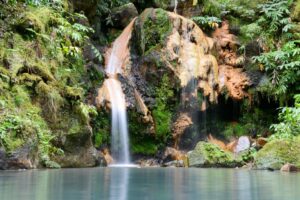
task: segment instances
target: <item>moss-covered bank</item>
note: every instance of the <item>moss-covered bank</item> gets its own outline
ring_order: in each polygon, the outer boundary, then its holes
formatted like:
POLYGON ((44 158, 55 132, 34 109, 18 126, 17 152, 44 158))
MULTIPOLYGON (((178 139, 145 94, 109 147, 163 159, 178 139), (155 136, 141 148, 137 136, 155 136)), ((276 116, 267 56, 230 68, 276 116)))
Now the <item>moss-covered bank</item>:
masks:
POLYGON ((91 74, 85 66, 85 61, 83 55, 84 44, 87 40, 87 36, 92 30, 86 25, 78 22, 87 22, 83 15, 73 13, 65 9, 63 5, 57 7, 49 5, 38 7, 17 3, 1 6, 0 10, 2 14, 0 21, 1 26, 0 35, 0 117, 0 151, 4 152, 4 157, 0 159, 18 159, 18 152, 28 146, 26 152, 28 161, 26 166, 18 166, 17 160, 15 166, 5 166, 0 168, 12 168, 61 167, 72 167, 95 166, 97 162, 96 153, 94 152, 91 138, 92 130, 90 123, 91 118, 97 115, 95 108, 87 103, 87 93, 93 89, 93 79, 88 78, 91 74))

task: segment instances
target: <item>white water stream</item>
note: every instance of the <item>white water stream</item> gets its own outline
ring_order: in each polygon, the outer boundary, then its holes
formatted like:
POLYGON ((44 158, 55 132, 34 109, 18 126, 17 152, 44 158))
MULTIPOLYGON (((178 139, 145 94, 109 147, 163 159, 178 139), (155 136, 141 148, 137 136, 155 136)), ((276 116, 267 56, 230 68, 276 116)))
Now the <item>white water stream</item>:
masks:
POLYGON ((106 68, 106 72, 109 78, 106 79, 104 83, 108 91, 110 97, 111 107, 112 122, 111 123, 111 151, 114 162, 113 164, 122 165, 126 165, 130 164, 129 143, 128 128, 125 96, 123 92, 121 84, 117 77, 117 74, 122 72, 127 60, 129 55, 128 44, 131 37, 132 28, 134 23, 134 19, 124 30, 120 36, 116 39, 113 45, 111 52, 109 56, 108 61, 106 68))

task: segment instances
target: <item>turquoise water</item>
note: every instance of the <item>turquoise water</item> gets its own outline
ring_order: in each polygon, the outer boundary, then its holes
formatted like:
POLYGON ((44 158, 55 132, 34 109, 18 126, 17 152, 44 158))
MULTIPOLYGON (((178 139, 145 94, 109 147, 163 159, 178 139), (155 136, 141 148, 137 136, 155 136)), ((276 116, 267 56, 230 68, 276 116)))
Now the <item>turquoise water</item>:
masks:
POLYGON ((196 169, 160 168, 93 168, 91 169, 72 169, 50 170, 8 171, 0 171, 0 200, 107 200, 186 200, 193 199, 197 200, 201 199, 206 200, 233 200, 237 199, 246 200, 295 200, 300 199, 300 174, 263 171, 254 171, 235 169, 196 169))

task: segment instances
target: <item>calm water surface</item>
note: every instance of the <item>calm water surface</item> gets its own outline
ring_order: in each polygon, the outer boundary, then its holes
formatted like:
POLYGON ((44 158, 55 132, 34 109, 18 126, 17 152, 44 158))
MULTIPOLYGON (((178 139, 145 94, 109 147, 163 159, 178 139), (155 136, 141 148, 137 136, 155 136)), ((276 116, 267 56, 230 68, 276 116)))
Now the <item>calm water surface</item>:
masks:
POLYGON ((0 200, 107 200, 198 200, 233 200, 237 199, 246 200, 295 200, 300 199, 300 174, 262 171, 254 171, 231 169, 186 169, 164 168, 93 168, 91 169, 72 169, 50 170, 10 171, 0 171, 0 200))

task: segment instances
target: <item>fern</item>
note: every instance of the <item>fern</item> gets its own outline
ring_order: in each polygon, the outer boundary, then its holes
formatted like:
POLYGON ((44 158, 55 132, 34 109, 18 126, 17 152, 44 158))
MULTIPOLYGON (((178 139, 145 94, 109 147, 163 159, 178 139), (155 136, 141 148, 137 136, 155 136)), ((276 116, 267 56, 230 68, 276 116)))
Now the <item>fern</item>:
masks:
POLYGON ((294 136, 300 135, 300 94, 294 95, 295 101, 294 107, 285 107, 281 108, 281 113, 280 111, 279 118, 280 122, 278 124, 274 124, 270 127, 275 133, 271 138, 271 139, 280 138, 290 138, 294 136))
POLYGON ((97 48, 93 45, 91 45, 91 48, 96 57, 100 63, 103 61, 102 55, 101 54, 97 48))
POLYGON ((293 85, 300 81, 300 75, 299 71, 300 67, 300 41, 296 40, 292 41, 286 43, 281 49, 260 55, 253 58, 255 62, 262 66, 268 72, 270 76, 270 84, 271 84, 269 92, 276 96, 281 96, 286 94, 291 89, 293 85))

